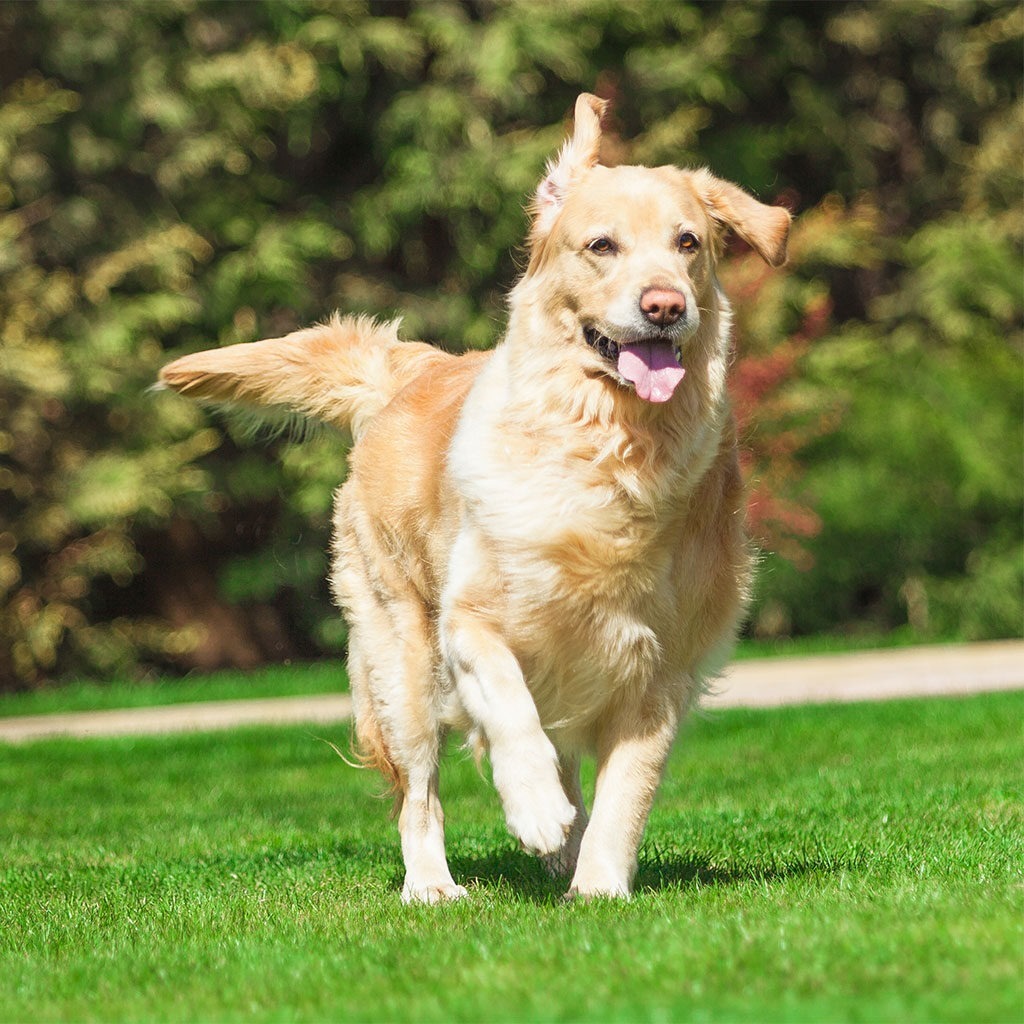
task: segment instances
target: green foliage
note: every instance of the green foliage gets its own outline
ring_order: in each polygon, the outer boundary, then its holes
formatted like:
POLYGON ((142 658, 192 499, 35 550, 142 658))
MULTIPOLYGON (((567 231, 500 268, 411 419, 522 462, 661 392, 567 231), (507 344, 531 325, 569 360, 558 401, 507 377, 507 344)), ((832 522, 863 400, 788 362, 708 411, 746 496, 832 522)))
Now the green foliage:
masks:
MULTIPOLYGON (((1024 624, 1024 476, 1021 469, 1024 386, 1024 183, 1021 146, 1024 124, 1019 74, 1009 69, 1019 54, 1024 17, 1018 6, 918 4, 910 25, 900 4, 846 5, 827 21, 825 54, 842 89, 817 88, 818 102, 833 103, 834 130, 818 146, 841 142, 847 165, 833 180, 841 193, 855 196, 876 224, 866 232, 863 216, 828 224, 814 278, 830 304, 831 322, 807 350, 796 377, 780 394, 783 416, 770 420, 758 453, 774 499, 801 494, 818 521, 804 521, 802 551, 774 537, 755 606, 754 629, 764 634, 908 628, 915 636, 972 639, 1020 635, 1024 624), (778 458, 797 429, 796 472, 778 481, 778 458), (825 417, 824 437, 798 433, 809 408, 825 417)), ((817 233, 833 200, 827 199, 797 225, 794 274, 804 273, 806 232, 817 233)), ((777 333, 794 337, 781 314, 764 316, 777 333)), ((770 282, 769 295, 794 291, 793 281, 770 282)))
POLYGON ((233 664, 338 650, 345 640, 323 582, 331 491, 344 475, 344 444, 334 437, 265 446, 174 397, 147 392, 161 363, 181 352, 280 334, 340 309, 405 316, 405 331, 456 350, 496 340, 525 225, 523 203, 558 143, 575 93, 591 88, 615 99, 608 158, 701 164, 800 210, 789 273, 769 275, 740 253, 729 275, 742 313, 736 384, 757 485, 754 517, 764 542, 784 555, 765 578, 755 616, 759 631, 895 627, 909 619, 922 634, 1000 635, 1020 630, 1021 194, 1020 7, 997 2, 862 4, 570 2, 554 4, 420 0, 405 5, 288 0, 246 5, 188 0, 140 4, 39 0, 0 7, 0 686, 23 685, 68 672, 120 673, 155 664, 233 664))

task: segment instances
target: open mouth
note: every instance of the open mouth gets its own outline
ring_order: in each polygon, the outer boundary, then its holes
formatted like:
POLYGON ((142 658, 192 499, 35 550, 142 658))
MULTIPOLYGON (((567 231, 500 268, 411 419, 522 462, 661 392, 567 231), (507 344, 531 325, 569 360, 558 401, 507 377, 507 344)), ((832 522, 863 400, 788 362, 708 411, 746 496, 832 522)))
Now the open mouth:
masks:
POLYGON ((603 357, 613 363, 617 362, 620 352, 620 345, 598 332, 596 328, 589 326, 584 328, 584 335, 587 343, 603 357))
POLYGON ((656 403, 668 402, 686 373, 681 364, 681 350, 670 342, 657 339, 644 340, 633 343, 618 343, 601 334, 595 327, 584 327, 584 335, 586 342, 608 361, 614 364, 619 377, 631 383, 640 399, 656 403))

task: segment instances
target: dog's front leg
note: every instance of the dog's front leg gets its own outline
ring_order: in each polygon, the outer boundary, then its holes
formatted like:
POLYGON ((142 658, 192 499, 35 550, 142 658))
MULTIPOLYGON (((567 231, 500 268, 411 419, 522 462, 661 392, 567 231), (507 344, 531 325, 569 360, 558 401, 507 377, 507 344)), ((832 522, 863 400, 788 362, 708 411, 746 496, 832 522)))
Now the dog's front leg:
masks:
MULTIPOLYGON (((492 765, 493 780, 501 798, 509 828, 527 850, 540 855, 554 854, 563 848, 577 812, 561 786, 557 751, 541 726, 539 715, 519 664, 488 615, 480 611, 482 603, 471 587, 447 592, 440 627, 442 653, 464 710, 486 738, 492 765)), ((489 596, 493 595, 493 583, 486 588, 489 596)))
POLYGON ((562 850, 577 812, 561 786, 556 749, 541 727, 540 718, 517 661, 492 628, 468 612, 448 616, 442 629, 442 642, 447 663, 464 709, 485 734, 490 754, 494 784, 502 800, 509 829, 529 852, 546 855, 562 850))
POLYGON ((649 812, 676 734, 679 716, 675 709, 662 707, 637 717, 629 715, 611 721, 599 739, 597 780, 592 815, 583 837, 576 869, 569 892, 569 896, 592 897, 629 897, 637 863, 637 856, 649 812))

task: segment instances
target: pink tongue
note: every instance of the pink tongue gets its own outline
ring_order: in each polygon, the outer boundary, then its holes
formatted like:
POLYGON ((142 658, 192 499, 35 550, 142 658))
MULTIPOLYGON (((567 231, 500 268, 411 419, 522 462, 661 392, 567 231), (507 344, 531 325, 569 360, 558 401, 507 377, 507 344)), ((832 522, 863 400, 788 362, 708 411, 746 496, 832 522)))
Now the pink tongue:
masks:
POLYGON ((671 346, 644 343, 620 346, 617 368, 620 375, 633 383, 637 394, 644 400, 659 403, 668 401, 686 372, 676 362, 671 346))

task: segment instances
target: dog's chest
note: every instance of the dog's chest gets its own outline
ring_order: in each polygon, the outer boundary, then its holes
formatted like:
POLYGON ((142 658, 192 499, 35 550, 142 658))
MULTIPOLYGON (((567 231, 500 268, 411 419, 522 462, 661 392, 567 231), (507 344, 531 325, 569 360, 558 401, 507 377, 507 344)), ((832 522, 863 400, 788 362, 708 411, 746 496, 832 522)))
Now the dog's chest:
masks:
POLYGON ((547 722, 594 714, 616 687, 644 688, 656 676, 672 669, 672 640, 686 596, 682 591, 679 538, 685 530, 685 494, 679 454, 667 445, 645 447, 623 427, 608 422, 588 431, 579 424, 536 422, 503 414, 500 391, 495 387, 490 404, 474 393, 455 440, 449 465, 452 483, 462 501, 463 528, 474 540, 460 551, 471 551, 480 569, 468 572, 464 560, 457 577, 472 578, 472 601, 497 627, 519 660, 543 717, 547 722))
POLYGON ((614 474, 597 471, 593 465, 569 462, 557 473, 532 472, 515 490, 526 500, 478 502, 471 511, 485 547, 492 553, 498 582, 493 594, 502 628, 519 659, 545 720, 558 720, 589 714, 608 698, 610 689, 623 686, 643 687, 664 667, 665 643, 679 601, 678 582, 673 571, 676 552, 671 522, 643 507, 614 474))

